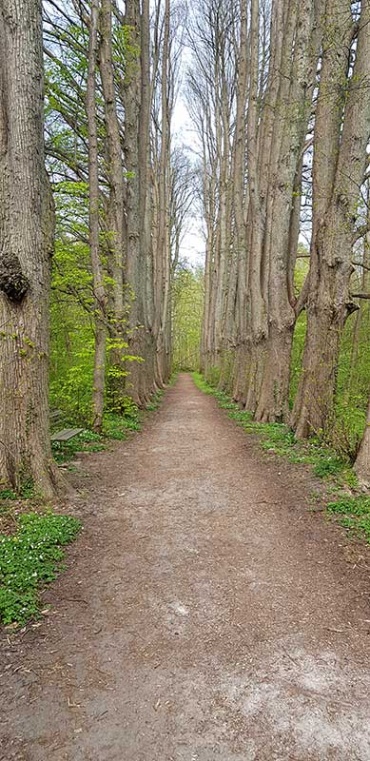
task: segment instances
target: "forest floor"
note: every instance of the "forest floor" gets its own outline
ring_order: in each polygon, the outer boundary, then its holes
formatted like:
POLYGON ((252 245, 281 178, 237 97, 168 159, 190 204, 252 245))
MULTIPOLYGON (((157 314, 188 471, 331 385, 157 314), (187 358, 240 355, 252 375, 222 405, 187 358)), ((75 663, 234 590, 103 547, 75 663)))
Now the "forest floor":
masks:
POLYGON ((0 651, 0 758, 5 761, 284 761, 370 760, 370 657, 369 553, 363 545, 348 542, 344 531, 315 512, 312 505, 312 477, 306 469, 261 452, 253 438, 242 431, 218 408, 215 399, 196 390, 189 376, 181 375, 176 385, 167 392, 161 409, 148 420, 143 432, 103 453, 82 456, 74 481, 80 492, 67 511, 82 516, 85 530, 68 552, 67 569, 44 594, 45 603, 52 603, 51 613, 18 633, 7 630, 2 636, 0 651))

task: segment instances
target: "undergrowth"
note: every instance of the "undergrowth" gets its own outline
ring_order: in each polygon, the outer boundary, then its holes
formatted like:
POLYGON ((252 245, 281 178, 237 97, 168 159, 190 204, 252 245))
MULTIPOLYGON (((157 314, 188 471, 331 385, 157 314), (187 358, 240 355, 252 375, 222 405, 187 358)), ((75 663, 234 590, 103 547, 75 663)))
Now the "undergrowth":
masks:
MULTIPOLYGON (((161 388, 155 392, 150 401, 146 406, 146 411, 156 411, 160 406, 164 392, 161 388)), ((172 385, 172 381, 171 381, 169 385, 172 385)))
POLYGON ((363 495, 351 496, 344 495, 336 501, 328 504, 327 511, 335 516, 339 524, 348 530, 361 537, 365 537, 367 542, 370 543, 370 496, 363 495))
POLYGON ((15 623, 22 625, 40 613, 40 590, 44 584, 53 581, 62 567, 61 564, 64 554, 62 547, 75 539, 82 525, 76 518, 49 513, 39 514, 34 512, 18 515, 16 532, 10 535, 0 535, 0 620, 5 625, 15 623))
MULTIPOLYGON (((101 435, 86 428, 78 435, 66 442, 52 442, 52 449, 54 458, 58 464, 67 462, 75 457, 75 455, 81 452, 96 452, 103 451, 106 447, 110 440, 125 440, 130 432, 141 430, 141 415, 137 406, 132 402, 126 410, 124 415, 111 412, 107 412, 104 417, 102 431, 101 435)), ((57 430, 74 426, 76 421, 72 421, 65 416, 53 427, 57 430)))

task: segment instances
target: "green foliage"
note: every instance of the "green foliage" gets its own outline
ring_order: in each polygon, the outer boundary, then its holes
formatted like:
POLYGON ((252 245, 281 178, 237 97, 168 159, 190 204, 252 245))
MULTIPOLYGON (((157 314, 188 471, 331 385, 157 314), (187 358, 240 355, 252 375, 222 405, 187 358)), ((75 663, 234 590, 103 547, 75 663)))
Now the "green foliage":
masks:
POLYGON ((315 465, 313 469, 314 474, 320 478, 324 478, 328 476, 334 475, 334 476, 342 472, 344 468, 344 464, 342 460, 338 457, 331 455, 327 455, 326 459, 319 459, 315 465))
POLYGON ((211 366, 207 371, 206 375, 206 379, 210 386, 215 387, 215 389, 218 385, 220 380, 220 369, 215 366, 211 366))
POLYGON ((138 408, 128 396, 125 416, 119 415, 112 413, 107 413, 104 418, 103 425, 103 436, 109 439, 120 440, 124 440, 127 436, 127 431, 139 431, 141 427, 140 416, 138 408))
MULTIPOLYGON (((125 415, 117 414, 112 412, 108 412, 104 415, 102 431, 101 435, 93 431, 86 429, 73 438, 68 441, 62 442, 56 441, 52 442, 52 448, 54 459, 59 463, 65 463, 72 459, 80 452, 96 452, 103 451, 110 440, 126 440, 128 432, 140 430, 141 426, 140 414, 137 406, 130 397, 125 397, 125 415)), ((73 425, 66 418, 65 425, 73 425)))
POLYGON ((301 373, 303 353, 307 327, 307 321, 306 314, 304 311, 298 318, 296 323, 292 348, 291 363, 290 392, 290 407, 292 408, 297 391, 301 373))
POLYGON ((51 406, 66 411, 74 423, 88 424, 91 414, 91 397, 93 381, 94 339, 92 320, 89 312, 92 304, 92 280, 90 272, 88 247, 76 241, 67 240, 65 243, 60 239, 57 244, 53 265, 53 287, 51 307, 51 333, 50 398, 51 406))
POLYGON ((20 625, 24 624, 28 619, 37 615, 39 611, 39 596, 40 586, 55 579, 64 555, 61 547, 72 541, 77 535, 82 525, 76 518, 48 513, 42 515, 36 513, 24 514, 19 517, 17 534, 9 536, 0 536, 0 617, 4 625, 16 622, 20 625))
POLYGON ((298 245, 298 254, 295 267, 294 276, 294 283, 295 295, 298 296, 302 289, 305 280, 308 274, 309 270, 309 250, 304 244, 300 243, 298 245))
POLYGON ((55 461, 60 464, 66 462, 75 457, 78 452, 89 452, 91 453, 105 450, 105 446, 102 437, 98 434, 89 430, 85 430, 73 438, 65 442, 53 441, 52 444, 52 450, 55 461))
POLYGON ((155 394, 152 397, 150 401, 146 406, 146 410, 149 411, 156 411, 160 406, 164 391, 162 390, 157 390, 155 394))
POLYGON ((12 490, 9 489, 5 489, 0 491, 0 500, 9 500, 14 501, 12 500, 17 500, 18 498, 17 494, 12 490))
POLYGON ((193 371, 192 376, 196 386, 207 395, 215 395, 215 388, 210 385, 205 379, 201 373, 193 371))
POLYGON ((351 497, 347 495, 342 497, 337 501, 329 503, 327 507, 328 512, 336 516, 340 525, 366 538, 366 542, 370 543, 370 496, 363 495, 351 497))
POLYGON ((175 274, 173 285, 173 312, 172 316, 173 332, 173 366, 175 370, 195 370, 199 365, 202 313, 203 315, 203 272, 199 269, 195 271, 187 267, 181 266, 175 274))
POLYGON ((31 478, 27 478, 22 481, 20 486, 20 490, 19 495, 22 499, 26 500, 29 499, 33 499, 36 495, 34 482, 31 478))
MULTIPOLYGON (((61 409, 73 424, 89 426, 92 421, 92 399, 95 339, 94 329, 96 304, 94 297, 89 245, 88 181, 84 179, 88 177, 87 124, 85 102, 87 63, 85 54, 88 37, 86 29, 70 23, 61 16, 55 41, 56 49, 53 59, 46 59, 46 101, 45 112, 48 161, 56 209, 56 247, 52 270, 50 397, 51 405, 61 409)), ((127 354, 127 343, 124 339, 129 308, 134 296, 125 292, 126 305, 125 312, 118 325, 111 308, 113 291, 115 284, 111 270, 112 231, 107 228, 106 202, 109 189, 102 182, 101 187, 99 212, 102 222, 100 234, 100 250, 103 267, 103 280, 108 297, 108 305, 103 312, 109 335, 106 354, 106 385, 105 408, 116 414, 125 414, 124 388, 130 362, 141 360, 127 354)), ((121 85, 128 64, 132 75, 137 70, 138 50, 134 37, 134 28, 113 23, 115 73, 121 85)), ((97 94, 99 157, 101 177, 106 173, 106 130, 103 100, 97 94)), ((69 448, 75 448, 76 441, 69 448)))

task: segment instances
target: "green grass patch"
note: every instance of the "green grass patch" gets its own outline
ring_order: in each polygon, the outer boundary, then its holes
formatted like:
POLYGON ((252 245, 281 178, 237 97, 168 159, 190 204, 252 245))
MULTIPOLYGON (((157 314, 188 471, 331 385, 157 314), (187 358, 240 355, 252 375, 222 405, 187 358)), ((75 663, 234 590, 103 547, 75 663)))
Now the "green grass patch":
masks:
POLYGON ((367 542, 370 543, 370 496, 361 495, 357 496, 344 496, 334 502, 327 504, 327 511, 336 517, 339 524, 345 528, 366 539, 367 542))
MULTIPOLYGON (((102 434, 101 435, 87 428, 71 440, 64 442, 52 442, 52 449, 54 458, 57 463, 64 463, 69 461, 75 457, 78 453, 85 452, 93 453, 103 451, 106 447, 110 440, 126 440, 129 431, 137 431, 141 429, 140 415, 139 410, 133 403, 125 415, 106 412, 103 422, 102 434)), ((62 427, 73 427, 73 423, 65 420, 62 427)))
POLYGON ((62 547, 75 539, 82 525, 76 518, 48 513, 43 514, 31 513, 19 515, 17 532, 9 536, 0 535, 0 619, 3 624, 16 623, 21 626, 31 618, 37 616, 40 610, 39 592, 43 585, 54 580, 61 569, 61 564, 64 554, 62 547))
POLYGON ((149 403, 146 405, 145 410, 148 411, 156 411, 160 406, 164 392, 164 390, 160 389, 155 392, 152 397, 149 403))
POLYGON ((2 501, 6 501, 11 500, 9 501, 17 500, 18 498, 17 494, 12 490, 8 489, 5 489, 0 491, 0 500, 2 501))
POLYGON ((77 453, 84 452, 98 452, 105 449, 105 444, 102 436, 90 430, 86 429, 69 441, 63 442, 56 441, 52 442, 52 450, 55 461, 60 464, 66 462, 67 462, 75 457, 77 453))
POLYGON ((111 413, 107 413, 104 417, 103 426, 103 436, 108 439, 117 440, 125 440, 129 431, 139 431, 141 427, 140 414, 138 409, 134 404, 129 413, 124 416, 111 413))
MULTIPOLYGON (((58 464, 66 463, 74 459, 80 452, 98 452, 103 451, 111 440, 125 441, 129 433, 135 431, 140 431, 142 423, 142 413, 128 396, 125 400, 125 409, 124 414, 110 411, 106 412, 103 419, 102 434, 97 433, 87 428, 71 440, 64 442, 52 442, 52 450, 54 458, 58 464)), ((164 392, 160 389, 153 396, 146 408, 147 411, 154 411, 159 408, 164 392)), ((77 422, 64 417, 61 423, 60 419, 54 426, 55 431, 64 428, 73 428, 77 422)))

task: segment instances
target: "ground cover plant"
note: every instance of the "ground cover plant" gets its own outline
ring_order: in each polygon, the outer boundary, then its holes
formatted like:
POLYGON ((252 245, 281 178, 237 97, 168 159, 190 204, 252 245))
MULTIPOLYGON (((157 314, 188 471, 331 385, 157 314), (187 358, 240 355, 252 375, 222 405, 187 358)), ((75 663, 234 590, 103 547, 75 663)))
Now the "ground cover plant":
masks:
MULTIPOLYGON (((16 529, 13 533, 0 535, 0 620, 4 625, 14 623, 22 625, 32 617, 37 617, 40 612, 40 591, 45 584, 54 580, 57 574, 62 568, 61 562, 64 556, 63 547, 75 539, 81 528, 81 523, 77 518, 48 511, 44 513, 33 512, 21 514, 15 521, 16 529)), ((8 498, 13 499, 12 494, 8 498)))
POLYGON ((364 537, 369 544, 370 542, 370 496, 364 494, 355 496, 343 495, 335 501, 331 502, 327 505, 327 509, 328 513, 334 516, 339 524, 353 534, 357 536, 364 537))
MULTIPOLYGON (((134 403, 131 403, 125 414, 119 414, 108 411, 104 416, 101 434, 93 431, 87 427, 76 436, 68 441, 64 442, 56 441, 52 443, 52 450, 55 461, 59 464, 63 463, 72 459, 80 452, 96 452, 103 451, 109 443, 110 440, 125 440, 131 431, 139 431, 141 427, 142 414, 134 403)), ((76 422, 67 412, 54 428, 69 428, 74 426, 76 422)))

